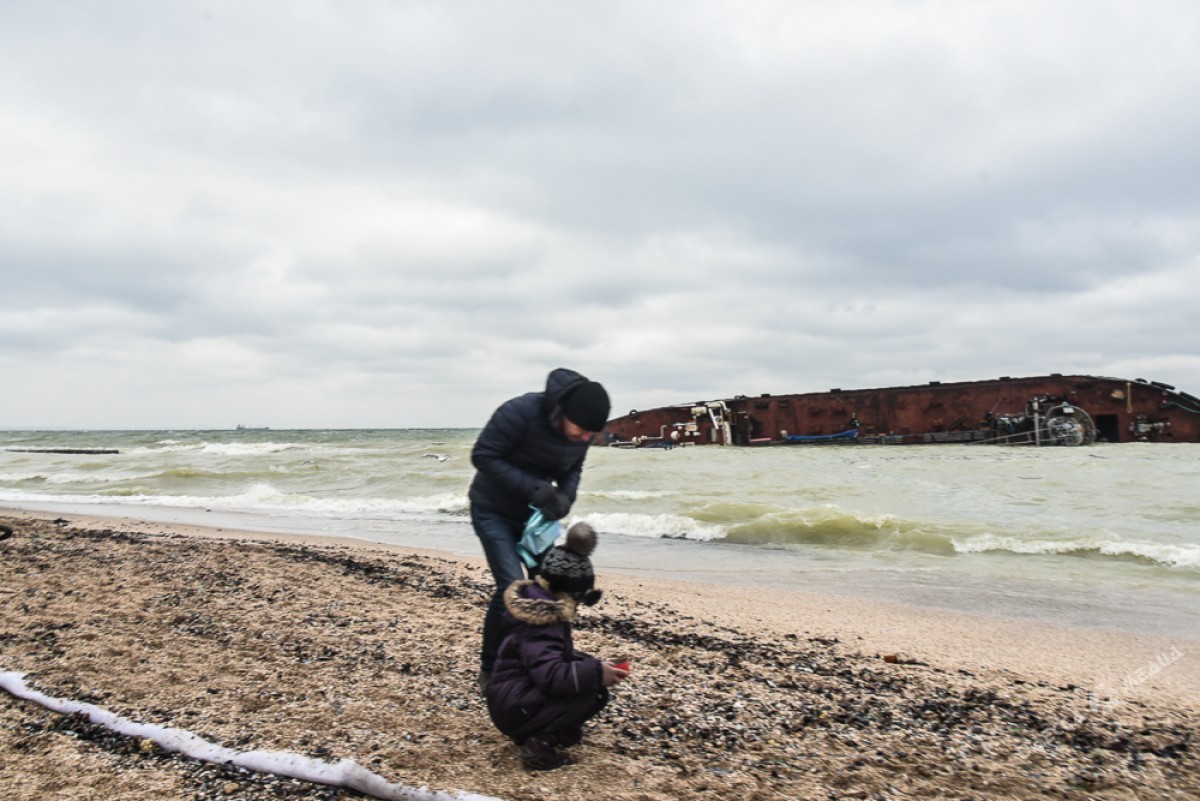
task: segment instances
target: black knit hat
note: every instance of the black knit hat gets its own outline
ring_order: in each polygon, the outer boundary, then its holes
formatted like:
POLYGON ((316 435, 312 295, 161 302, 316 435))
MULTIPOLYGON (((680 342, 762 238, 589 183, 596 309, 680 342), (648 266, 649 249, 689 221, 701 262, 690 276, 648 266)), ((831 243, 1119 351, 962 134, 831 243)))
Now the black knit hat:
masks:
POLYGON ((571 389, 562 402, 562 410, 568 420, 587 431, 596 432, 602 431, 607 423, 610 410, 609 396, 603 386, 597 382, 586 380, 584 382, 571 389))
POLYGON ((540 572, 547 582, 553 592, 564 592, 572 595, 590 590, 594 587, 594 572, 589 559, 578 555, 561 547, 553 547, 545 557, 540 572))

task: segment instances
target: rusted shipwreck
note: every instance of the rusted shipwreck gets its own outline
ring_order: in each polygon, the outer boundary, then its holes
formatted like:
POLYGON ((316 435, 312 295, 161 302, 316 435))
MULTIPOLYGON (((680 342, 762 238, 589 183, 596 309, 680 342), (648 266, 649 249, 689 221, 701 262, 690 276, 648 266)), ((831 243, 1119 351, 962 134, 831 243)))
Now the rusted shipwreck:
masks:
POLYGON ((1200 399, 1161 382, 1080 375, 1055 375, 950 383, 934 381, 924 385, 777 395, 744 396, 636 410, 607 423, 602 443, 618 447, 668 447, 702 445, 773 446, 777 445, 978 443, 1080 446, 1094 442, 1200 442, 1200 399))

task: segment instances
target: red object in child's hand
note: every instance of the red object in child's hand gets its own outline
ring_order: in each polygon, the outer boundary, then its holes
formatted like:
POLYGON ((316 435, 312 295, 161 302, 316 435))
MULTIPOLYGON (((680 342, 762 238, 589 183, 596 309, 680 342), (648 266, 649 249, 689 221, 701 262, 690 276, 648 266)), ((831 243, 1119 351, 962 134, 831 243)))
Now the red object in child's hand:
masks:
POLYGON ((613 665, 614 667, 623 671, 630 672, 630 665, 627 659, 613 665))

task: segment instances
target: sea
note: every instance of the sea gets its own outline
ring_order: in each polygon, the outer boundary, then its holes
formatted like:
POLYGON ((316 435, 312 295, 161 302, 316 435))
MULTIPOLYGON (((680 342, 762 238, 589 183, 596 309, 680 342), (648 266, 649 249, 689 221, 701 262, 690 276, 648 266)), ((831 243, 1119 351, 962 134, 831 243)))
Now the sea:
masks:
MULTIPOLYGON (((579 496, 568 521, 587 520, 600 532, 596 570, 709 582, 717 594, 728 584, 813 591, 834 599, 863 597, 919 607, 1200 640, 1200 444, 1096 444, 1078 447, 829 444, 746 448, 710 446, 639 450, 596 447, 589 452, 579 496)), ((253 532, 310 534, 482 555, 469 523, 467 489, 474 472, 469 457, 478 429, 405 430, 0 431, 0 506, 69 516, 96 515, 241 529, 253 532), (54 453, 46 451, 116 451, 109 453, 54 453)))

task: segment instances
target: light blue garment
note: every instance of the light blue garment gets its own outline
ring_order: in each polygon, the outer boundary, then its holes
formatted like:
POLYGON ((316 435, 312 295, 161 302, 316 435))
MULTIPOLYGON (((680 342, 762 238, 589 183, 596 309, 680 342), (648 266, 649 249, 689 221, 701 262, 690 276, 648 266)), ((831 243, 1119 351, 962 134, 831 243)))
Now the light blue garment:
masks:
POLYGON ((526 524, 522 536, 517 545, 518 554, 527 567, 535 567, 543 553, 549 549, 560 536, 561 528, 559 521, 555 520, 546 520, 542 511, 531 505, 533 512, 526 524))

